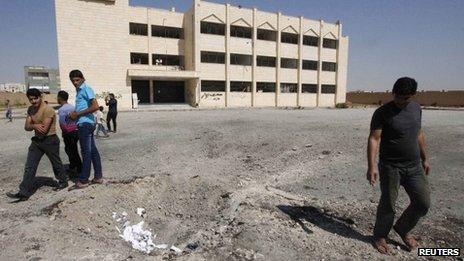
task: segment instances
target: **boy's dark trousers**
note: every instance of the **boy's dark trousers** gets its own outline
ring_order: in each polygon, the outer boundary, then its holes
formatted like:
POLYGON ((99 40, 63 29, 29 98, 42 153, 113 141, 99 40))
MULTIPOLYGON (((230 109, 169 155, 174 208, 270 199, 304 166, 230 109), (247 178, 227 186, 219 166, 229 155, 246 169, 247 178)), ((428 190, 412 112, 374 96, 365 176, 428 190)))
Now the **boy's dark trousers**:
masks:
POLYGON ((35 179, 36 171, 41 159, 44 154, 48 157, 52 165, 53 171, 56 179, 60 182, 67 182, 67 178, 59 155, 59 149, 60 139, 55 135, 44 137, 33 137, 30 145, 28 151, 27 159, 25 167, 23 179, 19 187, 20 191, 18 192, 22 195, 29 197, 33 194, 35 179))
POLYGON ((67 133, 63 133, 62 137, 65 144, 65 151, 68 156, 70 164, 68 169, 76 169, 78 174, 81 172, 82 168, 82 161, 79 154, 78 149, 78 143, 79 139, 77 130, 75 130, 75 131, 67 133))
POLYGON ((110 122, 113 121, 113 131, 116 132, 117 130, 117 125, 116 121, 117 115, 118 113, 114 111, 109 111, 107 115, 107 128, 111 133, 111 129, 110 122))
POLYGON ((404 187, 410 199, 410 204, 397 221, 393 228, 400 236, 404 236, 410 232, 417 224, 421 217, 425 216, 430 206, 430 190, 426 176, 420 163, 402 167, 387 163, 379 163, 379 170, 381 193, 380 201, 377 210, 377 215, 374 230, 374 237, 379 238, 386 238, 388 235, 393 225, 395 212, 395 205, 400 185, 404 187))

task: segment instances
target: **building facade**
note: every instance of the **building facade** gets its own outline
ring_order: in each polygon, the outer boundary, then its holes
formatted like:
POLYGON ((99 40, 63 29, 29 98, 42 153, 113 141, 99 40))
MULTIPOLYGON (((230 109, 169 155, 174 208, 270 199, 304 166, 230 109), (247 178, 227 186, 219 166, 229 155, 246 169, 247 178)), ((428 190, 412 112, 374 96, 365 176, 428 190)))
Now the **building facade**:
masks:
MULTIPOLYGON (((130 6, 128 0, 55 0, 60 75, 68 75, 72 69, 80 69, 101 100, 109 91, 119 97, 121 108, 132 108, 134 93, 140 103, 152 104, 161 103, 183 103, 201 107, 264 107, 268 106, 289 107, 333 107, 338 103, 345 102, 348 52, 348 37, 342 36, 342 25, 313 20, 233 6, 194 0, 192 7, 184 13, 167 10, 130 6)), ((62 89, 69 90, 73 88, 67 76, 61 78, 62 89)))
POLYGON ((59 71, 56 69, 50 69, 43 66, 25 66, 24 69, 25 80, 25 84, 26 90, 33 88, 38 89, 45 93, 57 93, 60 89, 60 82, 59 71))

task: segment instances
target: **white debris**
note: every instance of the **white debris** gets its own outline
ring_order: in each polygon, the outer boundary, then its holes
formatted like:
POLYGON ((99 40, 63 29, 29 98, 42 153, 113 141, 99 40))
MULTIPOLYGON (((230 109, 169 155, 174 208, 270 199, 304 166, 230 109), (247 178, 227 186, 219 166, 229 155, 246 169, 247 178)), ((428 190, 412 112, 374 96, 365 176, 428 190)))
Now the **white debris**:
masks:
POLYGON ((171 250, 177 253, 182 253, 182 250, 173 245, 172 245, 170 249, 171 250))
POLYGON ((144 218, 146 214, 146 210, 143 208, 137 208, 136 213, 143 218, 144 218))
POLYGON ((127 242, 131 243, 133 248, 148 254, 155 249, 166 249, 167 245, 163 244, 157 245, 153 243, 153 239, 155 238, 149 230, 143 230, 144 221, 142 221, 135 225, 130 226, 130 225, 125 226, 123 233, 119 236, 127 242))
POLYGON ((112 218, 115 219, 117 218, 117 213, 115 212, 112 213, 112 218))

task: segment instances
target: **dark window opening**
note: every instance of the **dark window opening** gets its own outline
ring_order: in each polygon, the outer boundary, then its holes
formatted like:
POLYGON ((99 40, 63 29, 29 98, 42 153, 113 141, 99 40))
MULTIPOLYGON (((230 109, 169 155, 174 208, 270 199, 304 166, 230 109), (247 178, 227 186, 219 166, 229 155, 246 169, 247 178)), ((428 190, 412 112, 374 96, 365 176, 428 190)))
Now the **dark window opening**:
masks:
POLYGON ((250 82, 232 81, 230 83, 230 91, 233 92, 251 92, 252 87, 252 83, 250 82))
POLYGON ((257 82, 257 92, 275 92, 276 88, 276 84, 272 82, 257 82))
POLYGON ((337 69, 337 64, 332 62, 322 62, 322 71, 330 71, 335 72, 337 69))
POLYGON ((328 94, 334 94, 336 91, 336 85, 328 85, 325 84, 321 85, 321 93, 328 94))
POLYGON ((298 60, 296 59, 285 58, 281 58, 281 68, 285 68, 296 69, 298 68, 298 60))
POLYGON ((185 82, 181 81, 154 81, 153 84, 154 95, 153 99, 154 103, 185 103, 185 82))
POLYGON ((323 41, 323 47, 326 48, 333 49, 337 49, 338 43, 338 41, 336 40, 324 38, 323 41))
POLYGON ((275 31, 263 29, 257 29, 257 39, 269 41, 276 41, 277 37, 277 32, 275 31))
POLYGON ((302 69, 305 70, 317 70, 318 68, 318 63, 317 61, 309 60, 303 60, 302 69))
POLYGON ((230 64, 235 65, 240 65, 251 66, 252 64, 252 57, 251 55, 235 54, 230 54, 230 64))
POLYGON ((297 93, 298 87, 298 85, 293 83, 281 83, 280 88, 281 93, 297 93))
POLYGON ((298 38, 299 40, 298 34, 288 33, 281 32, 281 42, 283 43, 298 44, 298 38))
POLYGON ((138 35, 147 36, 148 34, 148 26, 147 24, 133 23, 129 23, 130 34, 133 35, 138 35))
POLYGON ((257 56, 257 66, 266 67, 276 67, 276 57, 264 56, 257 56))
POLYGON ((152 36, 157 37, 171 38, 178 39, 183 39, 183 30, 182 28, 170 27, 164 26, 152 25, 152 36))
POLYGON ((231 25, 230 28, 230 36, 235 37, 243 38, 247 38, 251 39, 252 37, 252 28, 239 26, 235 26, 231 25))
POLYGON ((201 33, 206 34, 223 35, 224 37, 225 33, 225 25, 223 24, 207 22, 201 22, 201 33))
POLYGON ((28 72, 28 76, 31 77, 44 77, 48 78, 49 77, 49 73, 43 72, 28 72))
POLYGON ((148 65, 149 63, 149 58, 148 53, 130 53, 130 56, 131 64, 144 64, 148 65))
POLYGON ((302 84, 302 93, 317 93, 317 84, 302 84))
POLYGON ((314 36, 305 36, 307 35, 303 36, 303 45, 312 46, 318 46, 319 44, 319 38, 314 36))
POLYGON ((131 80, 132 93, 136 93, 140 104, 145 104, 150 103, 150 85, 148 80, 131 80))
POLYGON ((183 62, 184 58, 183 56, 174 55, 154 54, 152 56, 152 61, 153 65, 175 66, 183 66, 183 62))
POLYGON ((225 92, 225 81, 212 81, 202 80, 201 83, 201 91, 204 92, 225 92))
POLYGON ((202 51, 201 54, 201 62, 204 63, 210 63, 225 64, 225 53, 216 52, 212 52, 202 51))

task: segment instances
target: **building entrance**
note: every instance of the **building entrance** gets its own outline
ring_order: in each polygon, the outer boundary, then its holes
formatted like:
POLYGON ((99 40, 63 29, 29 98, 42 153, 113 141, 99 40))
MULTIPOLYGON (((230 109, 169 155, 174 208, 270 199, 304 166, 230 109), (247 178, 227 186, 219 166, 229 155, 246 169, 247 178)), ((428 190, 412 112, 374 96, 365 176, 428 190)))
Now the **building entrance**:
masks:
POLYGON ((153 81, 154 93, 154 103, 185 103, 185 81, 153 81))

